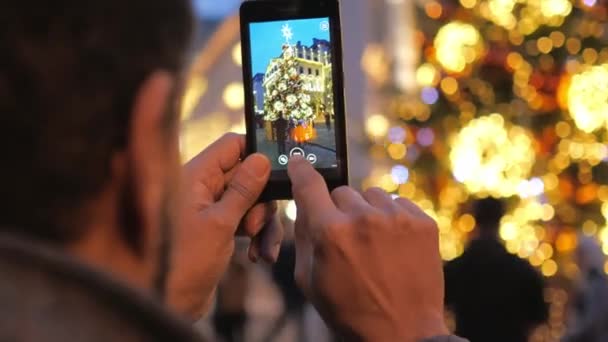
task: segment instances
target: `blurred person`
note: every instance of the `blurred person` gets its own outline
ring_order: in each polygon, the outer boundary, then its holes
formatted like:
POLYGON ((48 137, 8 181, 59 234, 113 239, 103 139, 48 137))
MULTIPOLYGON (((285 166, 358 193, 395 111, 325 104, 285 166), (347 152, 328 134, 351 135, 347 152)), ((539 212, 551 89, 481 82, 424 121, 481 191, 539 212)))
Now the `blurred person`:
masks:
POLYGON ((246 301, 249 288, 249 268, 243 255, 242 251, 236 251, 232 258, 224 275, 219 282, 217 289, 215 310, 212 319, 214 328, 216 335, 221 337, 223 342, 240 342, 245 341, 245 330, 247 319, 246 301))
MULTIPOLYGON (((235 235, 250 236, 249 259, 276 261, 283 232, 275 217, 276 204, 255 204, 270 177, 270 160, 256 153, 244 159, 245 138, 231 133, 218 140, 181 169, 178 148, 179 114, 177 103, 192 33, 191 3, 185 0, 75 1, 6 1, 0 10, 0 150, 2 156, 0 225, 0 341, 88 341, 202 341, 189 324, 205 314, 214 291, 233 254, 235 235)), ((296 223, 296 277, 298 284, 336 334, 347 340, 452 341, 443 322, 443 281, 436 223, 405 198, 395 200, 377 188, 361 194, 346 186, 330 193, 322 177, 308 162, 300 158, 290 161, 289 172, 299 213, 296 223)))
POLYGON ((568 328, 563 339, 564 342, 599 342, 608 341, 608 280, 604 270, 605 260, 605 256, 599 244, 595 239, 584 236, 580 236, 578 245, 576 251, 576 259, 580 272, 580 281, 576 292, 568 321, 568 328))
POLYGON ((454 312, 456 324, 456 333, 474 342, 525 342, 534 328, 544 322, 548 315, 548 308, 543 295, 544 286, 542 277, 529 263, 509 253, 500 242, 498 236, 500 221, 504 214, 503 202, 493 198, 485 198, 474 203, 474 215, 477 225, 476 230, 477 236, 466 249, 463 255, 447 263, 445 267, 445 304, 454 312))
POLYGON ((281 248, 277 261, 273 266, 271 270, 272 278, 279 290, 283 306, 282 312, 269 331, 263 341, 270 342, 274 341, 281 333, 290 319, 295 321, 297 341, 302 342, 306 341, 304 325, 304 312, 306 301, 304 296, 298 287, 293 276, 295 267, 296 251, 295 243, 292 241, 285 241, 281 248))
POLYGON ((288 128, 288 121, 281 116, 274 122, 276 142, 277 144, 277 150, 279 155, 287 155, 286 145, 288 128))

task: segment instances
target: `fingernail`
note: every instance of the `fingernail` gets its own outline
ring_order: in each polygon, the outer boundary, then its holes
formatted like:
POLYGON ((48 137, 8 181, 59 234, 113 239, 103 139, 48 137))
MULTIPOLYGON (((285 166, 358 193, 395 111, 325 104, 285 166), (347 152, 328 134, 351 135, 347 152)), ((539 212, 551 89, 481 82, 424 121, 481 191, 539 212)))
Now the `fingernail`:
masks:
POLYGON ((249 157, 252 167, 251 169, 255 177, 261 178, 266 177, 270 169, 270 164, 267 158, 264 156, 260 154, 255 154, 249 157))

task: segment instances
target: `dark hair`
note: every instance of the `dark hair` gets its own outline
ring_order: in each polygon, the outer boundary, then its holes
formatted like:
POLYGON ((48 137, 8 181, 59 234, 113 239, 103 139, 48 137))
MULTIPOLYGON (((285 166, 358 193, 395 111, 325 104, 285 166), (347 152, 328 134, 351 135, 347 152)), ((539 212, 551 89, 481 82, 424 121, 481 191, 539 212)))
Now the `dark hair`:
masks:
POLYGON ((2 230, 12 229, 42 238, 65 242, 79 238, 83 216, 79 214, 85 201, 100 192, 110 174, 110 161, 113 154, 127 145, 130 115, 138 87, 156 70, 164 70, 178 75, 182 70, 190 44, 194 22, 189 0, 121 0, 81 1, 71 0, 37 1, 20 0, 4 4, 0 10, 0 155, 2 161, 0 168, 0 225, 2 230))
POLYGON ((491 197, 487 197, 489 198, 482 199, 475 202, 473 206, 474 208, 474 215, 477 225, 478 229, 482 231, 491 232, 497 230, 499 227, 501 218, 504 216, 504 206, 502 201, 491 197))

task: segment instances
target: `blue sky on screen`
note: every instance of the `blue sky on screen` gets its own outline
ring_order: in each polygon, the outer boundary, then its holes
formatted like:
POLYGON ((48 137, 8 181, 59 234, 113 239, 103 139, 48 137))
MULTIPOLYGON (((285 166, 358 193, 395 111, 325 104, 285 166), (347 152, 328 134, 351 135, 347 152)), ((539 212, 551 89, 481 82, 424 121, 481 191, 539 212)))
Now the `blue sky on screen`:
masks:
POLYGON ((314 38, 330 41, 330 31, 322 29, 322 23, 327 23, 330 18, 315 18, 313 19, 300 19, 275 21, 250 24, 250 32, 252 56, 251 55, 253 75, 260 73, 265 73, 270 60, 281 55, 282 50, 282 46, 286 41, 282 32, 283 25, 288 24, 291 28, 293 36, 289 43, 295 44, 300 40, 304 46, 311 46, 314 38))

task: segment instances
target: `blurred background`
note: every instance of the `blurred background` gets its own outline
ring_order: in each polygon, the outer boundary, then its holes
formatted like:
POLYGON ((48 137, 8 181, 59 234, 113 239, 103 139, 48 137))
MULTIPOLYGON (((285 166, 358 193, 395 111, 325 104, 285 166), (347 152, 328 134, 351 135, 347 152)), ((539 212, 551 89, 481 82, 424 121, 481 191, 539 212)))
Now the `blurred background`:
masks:
MULTIPOLYGON (((391 193, 411 199, 439 222, 442 256, 446 262, 462 255, 477 226, 470 207, 473 200, 490 196, 503 199, 507 210, 500 224, 499 236, 509 252, 529 262, 545 279, 544 299, 550 305, 548 320, 530 336, 530 341, 558 341, 566 332, 566 322, 582 274, 575 252, 581 238, 594 240, 601 249, 601 272, 608 273, 608 224, 608 0, 342 0, 349 158, 352 185, 362 190, 376 185, 391 193)), ((244 106, 238 14, 239 0, 194 0, 201 27, 184 100, 181 148, 184 162, 228 131, 244 133, 244 106)), ((275 270, 265 265, 249 266, 241 246, 218 296, 218 312, 199 323, 203 333, 230 341, 328 341, 332 340, 313 310, 304 304, 288 279, 290 263, 289 247, 275 270)), ((290 230, 297 211, 293 202, 281 203, 281 217, 290 230)))

